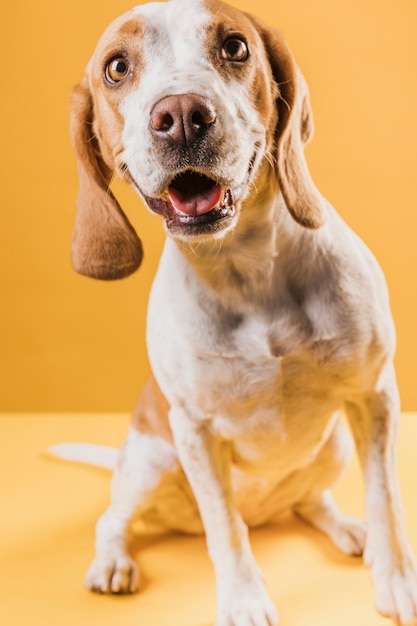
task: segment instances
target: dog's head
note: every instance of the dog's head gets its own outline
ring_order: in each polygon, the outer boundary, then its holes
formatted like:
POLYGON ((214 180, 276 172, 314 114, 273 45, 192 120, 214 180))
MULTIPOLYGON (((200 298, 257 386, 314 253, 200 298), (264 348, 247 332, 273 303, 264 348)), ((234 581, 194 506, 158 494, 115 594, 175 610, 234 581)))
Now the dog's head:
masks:
POLYGON ((75 88, 71 105, 71 132, 78 160, 80 186, 72 252, 74 268, 80 273, 103 279, 121 278, 136 270, 142 259, 141 242, 108 187, 114 172, 134 186, 151 210, 162 216, 168 234, 182 240, 206 237, 221 237, 237 223, 247 197, 262 167, 271 167, 288 209, 296 221, 306 228, 318 228, 324 221, 321 199, 310 177, 302 149, 313 133, 307 88, 287 46, 279 34, 266 28, 254 18, 216 0, 172 0, 167 3, 154 3, 137 7, 115 20, 101 38, 81 82, 75 88))

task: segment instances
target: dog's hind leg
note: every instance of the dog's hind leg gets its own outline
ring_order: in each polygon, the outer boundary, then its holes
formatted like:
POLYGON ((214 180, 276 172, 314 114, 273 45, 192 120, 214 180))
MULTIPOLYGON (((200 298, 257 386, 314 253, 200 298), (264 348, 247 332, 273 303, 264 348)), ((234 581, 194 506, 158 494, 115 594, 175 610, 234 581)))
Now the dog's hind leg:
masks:
POLYGON ((350 435, 342 422, 338 420, 329 438, 311 465, 304 470, 300 482, 305 481, 304 494, 293 507, 294 512, 303 519, 329 536, 338 548, 347 554, 358 556, 362 555, 365 546, 366 534, 364 521, 342 513, 337 506, 329 489, 342 474, 352 455, 353 445, 350 435))
POLYGON ((137 513, 146 506, 147 502, 160 483, 163 476, 166 472, 174 470, 178 463, 174 448, 160 436, 140 433, 136 428, 131 427, 127 438, 120 450, 118 462, 113 475, 111 493, 111 504, 98 521, 96 528, 96 556, 88 571, 85 582, 86 588, 99 593, 133 593, 139 588, 139 568, 128 552, 131 522, 137 513))

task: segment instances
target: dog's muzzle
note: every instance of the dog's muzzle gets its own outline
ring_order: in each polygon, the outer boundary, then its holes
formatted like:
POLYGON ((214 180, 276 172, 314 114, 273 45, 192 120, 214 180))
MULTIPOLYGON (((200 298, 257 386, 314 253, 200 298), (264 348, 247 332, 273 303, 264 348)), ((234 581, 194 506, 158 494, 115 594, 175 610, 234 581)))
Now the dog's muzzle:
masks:
POLYGON ((185 238, 218 232, 231 225, 236 213, 233 201, 233 191, 222 181, 211 175, 211 163, 215 156, 210 147, 216 127, 217 119, 214 107, 206 98, 193 94, 183 94, 164 97, 154 105, 150 115, 149 130, 156 150, 160 154, 167 172, 167 179, 163 191, 154 196, 150 196, 144 193, 135 181, 135 184, 150 209, 164 217, 168 231, 173 235, 185 238))

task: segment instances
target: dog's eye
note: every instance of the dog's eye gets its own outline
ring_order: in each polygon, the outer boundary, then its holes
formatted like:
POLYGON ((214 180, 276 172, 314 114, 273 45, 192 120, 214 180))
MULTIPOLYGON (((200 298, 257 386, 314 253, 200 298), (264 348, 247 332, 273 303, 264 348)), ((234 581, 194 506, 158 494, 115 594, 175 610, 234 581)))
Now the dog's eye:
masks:
POLYGON ((124 57, 118 57, 113 59, 106 65, 105 70, 105 77, 108 82, 112 84, 118 83, 125 79, 129 71, 129 63, 124 57))
POLYGON ((221 53, 222 58, 229 61, 242 62, 246 60, 249 55, 249 50, 247 45, 245 41, 238 37, 234 36, 226 39, 223 45, 221 53))

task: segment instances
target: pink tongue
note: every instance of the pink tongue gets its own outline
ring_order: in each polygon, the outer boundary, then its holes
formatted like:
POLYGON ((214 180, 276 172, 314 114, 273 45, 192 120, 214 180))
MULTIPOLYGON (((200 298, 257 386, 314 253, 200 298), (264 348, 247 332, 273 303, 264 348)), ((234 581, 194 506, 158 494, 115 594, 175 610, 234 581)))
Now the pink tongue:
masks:
POLYGON ((207 213, 213 209, 220 201, 222 193, 222 189, 221 185, 214 185, 209 188, 201 192, 188 193, 185 191, 181 191, 171 186, 168 190, 169 199, 176 210, 187 215, 192 216, 202 215, 207 213))

